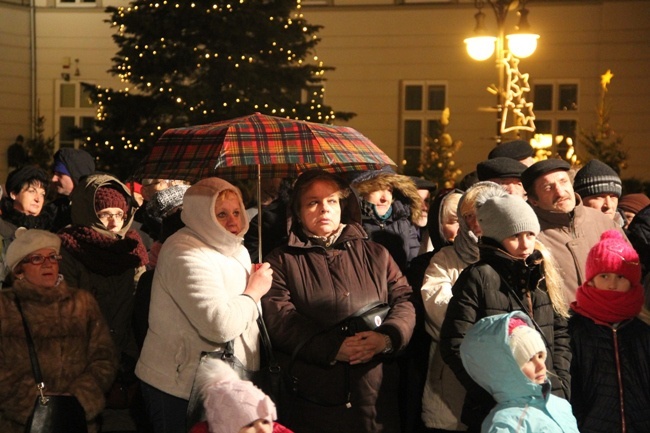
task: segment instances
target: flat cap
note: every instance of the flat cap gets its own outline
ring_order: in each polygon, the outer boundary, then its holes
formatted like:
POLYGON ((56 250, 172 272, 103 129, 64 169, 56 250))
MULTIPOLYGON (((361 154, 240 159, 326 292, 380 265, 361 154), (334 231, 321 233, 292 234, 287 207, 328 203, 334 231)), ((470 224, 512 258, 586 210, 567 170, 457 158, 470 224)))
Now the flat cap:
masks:
POLYGON ((523 186, 526 191, 529 192, 537 178, 550 172, 558 170, 568 171, 570 168, 570 164, 562 159, 557 159, 548 159, 537 162, 526 169, 521 176, 523 186))
POLYGON ((480 162, 477 166, 477 173, 479 181, 484 181, 497 178, 521 178, 523 171, 527 169, 527 166, 517 160, 507 157, 495 157, 497 158, 490 159, 480 162))
POLYGON ((415 176, 409 176, 409 177, 415 184, 417 189, 419 189, 433 191, 437 189, 437 183, 424 178, 419 177, 415 176))
POLYGON ((514 140, 512 141, 506 142, 499 145, 492 149, 488 155, 488 159, 491 159, 499 157, 506 157, 517 160, 522 160, 529 157, 532 157, 534 153, 534 149, 527 141, 521 140, 514 140))

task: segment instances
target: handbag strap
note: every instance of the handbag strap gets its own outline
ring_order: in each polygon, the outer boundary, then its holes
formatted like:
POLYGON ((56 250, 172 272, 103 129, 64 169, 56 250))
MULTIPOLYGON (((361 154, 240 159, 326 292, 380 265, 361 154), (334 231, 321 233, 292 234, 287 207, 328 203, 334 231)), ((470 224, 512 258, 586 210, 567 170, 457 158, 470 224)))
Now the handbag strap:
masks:
POLYGON ((266 326, 264 321, 261 309, 258 304, 258 315, 257 322, 260 333, 261 344, 269 364, 268 368, 272 373, 279 372, 280 370, 279 364, 275 356, 269 334, 266 326))
POLYGON ((45 388, 40 367, 35 349, 35 347, 29 327, 23 311, 21 303, 18 297, 16 295, 15 300, 16 306, 21 317, 26 337, 27 344, 29 352, 32 369, 36 384, 43 401, 46 402, 46 398, 43 393, 45 388))

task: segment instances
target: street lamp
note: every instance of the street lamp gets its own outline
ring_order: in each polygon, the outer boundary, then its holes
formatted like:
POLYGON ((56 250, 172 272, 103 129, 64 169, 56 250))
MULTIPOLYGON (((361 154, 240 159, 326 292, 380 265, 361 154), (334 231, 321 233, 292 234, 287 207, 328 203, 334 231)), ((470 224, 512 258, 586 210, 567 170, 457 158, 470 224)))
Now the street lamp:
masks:
POLYGON ((464 40, 468 53, 473 59, 481 61, 488 59, 496 52, 496 60, 499 81, 498 87, 494 86, 487 89, 497 96, 497 107, 496 142, 500 145, 503 134, 512 131, 526 130, 531 132, 535 131, 532 103, 525 100, 525 94, 531 90, 528 84, 528 74, 521 74, 518 69, 519 59, 530 56, 536 49, 539 36, 530 32, 528 21, 528 10, 525 6, 526 0, 475 0, 475 6, 478 11, 475 15, 476 25, 473 36, 464 40), (482 10, 487 3, 494 10, 499 34, 495 37, 488 32, 485 25, 485 15, 482 10), (505 21, 510 10, 518 9, 519 21, 513 33, 505 34, 505 21), (512 126, 507 124, 509 112, 513 115, 514 119, 512 126), (507 39, 508 49, 504 46, 507 39))

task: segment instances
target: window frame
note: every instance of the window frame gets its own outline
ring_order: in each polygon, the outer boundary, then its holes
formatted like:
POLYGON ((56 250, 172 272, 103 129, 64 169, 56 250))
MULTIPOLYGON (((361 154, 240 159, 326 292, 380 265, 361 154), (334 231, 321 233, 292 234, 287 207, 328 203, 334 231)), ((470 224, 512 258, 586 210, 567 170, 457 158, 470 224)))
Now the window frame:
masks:
POLYGON ((54 107, 55 149, 59 150, 62 146, 67 147, 79 148, 82 140, 78 139, 69 140, 62 140, 61 121, 62 118, 74 118, 74 126, 79 127, 83 127, 83 119, 88 118, 95 119, 97 112, 97 106, 81 107, 80 103, 82 84, 82 80, 76 80, 54 79, 54 107), (75 107, 61 107, 61 99, 62 95, 61 88, 62 85, 75 85, 75 91, 74 97, 75 103, 75 107))

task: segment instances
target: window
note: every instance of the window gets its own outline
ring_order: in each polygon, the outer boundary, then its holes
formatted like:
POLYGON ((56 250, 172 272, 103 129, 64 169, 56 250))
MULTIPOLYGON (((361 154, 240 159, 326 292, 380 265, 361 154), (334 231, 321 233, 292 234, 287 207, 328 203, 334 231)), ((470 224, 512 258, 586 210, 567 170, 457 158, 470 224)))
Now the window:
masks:
POLYGON ((56 0, 57 7, 92 7, 99 6, 97 0, 56 0))
POLYGON ((553 152, 565 158, 569 147, 575 145, 578 131, 578 124, 577 120, 579 103, 579 86, 577 82, 559 81, 550 81, 536 80, 533 86, 534 109, 536 114, 535 124, 537 134, 552 134, 552 141, 557 147, 553 152))
POLYGON ((80 82, 57 80, 56 84, 55 101, 56 99, 55 120, 57 128, 56 135, 57 147, 79 147, 80 140, 74 138, 74 133, 78 128, 83 129, 89 129, 93 127, 96 109, 90 100, 88 93, 84 91, 80 82))
POLYGON ((420 162, 422 149, 427 137, 435 137, 439 135, 441 115, 446 105, 446 83, 427 81, 410 81, 401 83, 400 120, 400 155, 405 174, 414 174, 420 162))

